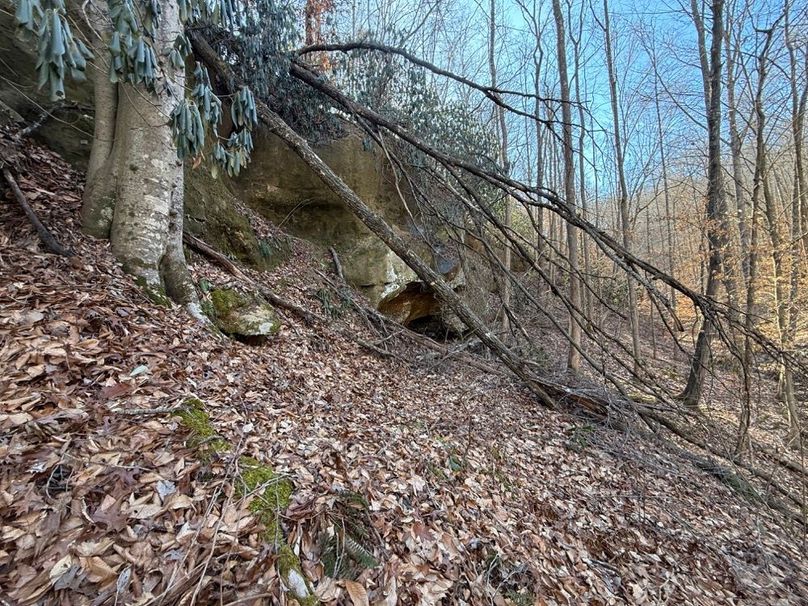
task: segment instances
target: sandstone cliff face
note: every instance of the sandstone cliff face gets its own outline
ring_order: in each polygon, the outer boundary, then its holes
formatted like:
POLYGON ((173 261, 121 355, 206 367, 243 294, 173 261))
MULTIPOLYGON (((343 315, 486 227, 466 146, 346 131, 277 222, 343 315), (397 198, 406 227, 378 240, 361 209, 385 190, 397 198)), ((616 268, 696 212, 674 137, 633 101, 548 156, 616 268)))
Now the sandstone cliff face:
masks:
MULTIPOLYGON (((251 164, 234 183, 238 196, 253 208, 290 234, 335 249, 340 257, 347 280, 376 304, 416 278, 413 272, 356 218, 310 169, 274 135, 262 133, 258 136, 251 164)), ((387 163, 365 147, 360 136, 353 134, 317 147, 316 151, 331 168, 365 201, 388 222, 405 232, 411 229, 411 223, 396 189, 387 163)))
MULTIPOLYGON (((196 169, 186 169, 186 229, 233 259, 266 270, 285 260, 284 246, 268 246, 257 238, 246 217, 238 209, 239 203, 245 204, 291 234, 327 248, 332 246, 339 255, 347 281, 372 302, 406 324, 438 312, 439 306, 428 287, 420 283, 414 273, 355 217, 308 167, 276 137, 261 130, 256 138, 252 164, 236 179, 213 179, 203 165, 196 169)), ((53 103, 36 88, 34 47, 15 37, 13 14, 8 0, 0 0, 0 28, 0 35, 6 43, 0 49, 0 62, 7 77, 0 79, 0 120, 27 123, 43 120, 33 135, 79 169, 87 167, 93 129, 92 83, 67 81, 67 102, 53 103)), ((397 188, 389 163, 358 134, 354 133, 315 148, 319 155, 377 212, 411 242, 411 246, 443 273, 451 275, 458 284, 458 263, 448 263, 425 243, 400 196, 409 196, 403 183, 397 188)))

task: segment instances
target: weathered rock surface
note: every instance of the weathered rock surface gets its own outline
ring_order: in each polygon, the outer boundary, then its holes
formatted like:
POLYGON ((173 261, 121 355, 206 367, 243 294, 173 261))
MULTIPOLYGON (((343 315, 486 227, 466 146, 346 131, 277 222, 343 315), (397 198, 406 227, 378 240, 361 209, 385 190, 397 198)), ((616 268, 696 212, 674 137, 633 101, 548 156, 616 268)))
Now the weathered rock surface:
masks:
MULTIPOLYGON (((250 165, 235 182, 236 191, 246 203, 289 233, 325 246, 333 246, 340 256, 347 281, 359 289, 375 304, 416 278, 413 272, 354 216, 306 164, 274 135, 262 131, 256 139, 256 148, 250 165)), ((363 138, 355 134, 317 147, 316 151, 331 168, 364 200, 390 223, 409 231, 411 222, 396 190, 386 162, 371 150, 365 148, 363 138)))
POLYGON ((185 166, 185 229, 211 246, 230 257, 243 263, 264 270, 269 270, 281 264, 289 257, 291 250, 289 240, 282 236, 278 236, 267 239, 259 239, 247 218, 239 209, 239 200, 231 191, 229 179, 221 175, 214 179, 205 165, 195 168, 185 166))
POLYGON ((277 314, 272 306, 255 296, 242 293, 234 289, 213 289, 210 294, 210 307, 208 311, 214 324, 225 334, 249 344, 261 344, 280 330, 281 324, 277 314))

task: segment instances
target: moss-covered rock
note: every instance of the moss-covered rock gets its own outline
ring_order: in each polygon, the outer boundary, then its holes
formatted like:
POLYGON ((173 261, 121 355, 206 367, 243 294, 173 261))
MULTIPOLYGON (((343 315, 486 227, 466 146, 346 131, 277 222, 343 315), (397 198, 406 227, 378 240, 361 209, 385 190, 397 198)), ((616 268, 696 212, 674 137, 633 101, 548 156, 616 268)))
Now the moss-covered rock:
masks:
POLYGON ((239 460, 239 474, 236 486, 236 494, 241 498, 251 498, 249 509, 265 528, 263 535, 264 540, 277 550, 277 568, 284 585, 291 597, 302 606, 313 606, 320 603, 315 594, 310 582, 304 574, 299 558, 285 541, 285 535, 280 518, 289 506, 294 489, 294 485, 290 479, 276 472, 268 465, 263 464, 253 457, 242 456, 239 460))
POLYGON ((203 310, 213 311, 211 319, 218 328, 225 334, 249 344, 260 344, 265 342, 268 337, 277 334, 281 326, 279 318, 273 307, 258 297, 242 293, 234 289, 213 289, 210 293, 210 306, 203 306, 203 310))
POLYGON ((277 562, 278 572, 282 580, 284 585, 294 599, 302 606, 315 606, 320 603, 310 583, 304 574, 302 568, 299 558, 287 544, 279 549, 277 562))

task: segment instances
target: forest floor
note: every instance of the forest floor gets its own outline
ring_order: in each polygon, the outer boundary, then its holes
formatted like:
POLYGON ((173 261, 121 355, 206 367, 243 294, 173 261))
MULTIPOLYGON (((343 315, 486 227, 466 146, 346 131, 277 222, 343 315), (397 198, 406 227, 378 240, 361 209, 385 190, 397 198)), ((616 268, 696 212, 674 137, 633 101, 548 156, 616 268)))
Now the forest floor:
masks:
MULTIPOLYGON (((358 315, 335 300, 332 323, 308 325, 286 312, 282 331, 266 345, 252 346, 229 340, 192 321, 182 310, 153 305, 115 263, 106 244, 81 236, 78 226, 81 177, 48 152, 32 146, 28 155, 35 168, 20 183, 41 218, 77 255, 67 258, 45 254, 24 217, 11 202, 0 206, 0 604, 293 604, 281 580, 292 552, 321 602, 329 604, 807 604, 808 598, 805 533, 697 468, 679 447, 543 408, 515 383, 414 347, 396 352, 404 359, 381 358, 350 335, 374 337, 358 315), (261 482, 251 481, 260 461, 261 482)), ((299 244, 287 265, 252 279, 322 315, 323 271, 330 271, 328 259, 299 244)), ((237 284, 232 276, 194 256, 194 275, 216 285, 237 284)))

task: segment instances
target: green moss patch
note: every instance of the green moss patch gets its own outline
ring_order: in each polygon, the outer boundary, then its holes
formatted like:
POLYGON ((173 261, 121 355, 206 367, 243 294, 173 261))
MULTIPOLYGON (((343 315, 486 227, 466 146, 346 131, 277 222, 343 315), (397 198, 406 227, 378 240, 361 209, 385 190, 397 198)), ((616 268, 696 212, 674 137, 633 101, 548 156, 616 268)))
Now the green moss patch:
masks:
POLYGON ((239 497, 253 496, 249 509, 265 527, 264 538, 267 542, 279 548, 284 544, 283 530, 280 522, 280 516, 289 506, 294 488, 293 483, 288 479, 278 474, 269 466, 263 464, 251 457, 241 457, 239 461, 240 465, 240 476, 236 488, 239 497))
POLYGON ((289 506, 294 489, 292 481, 276 472, 270 467, 251 457, 242 456, 239 460, 240 473, 235 493, 240 497, 252 497, 249 509, 265 528, 263 539, 277 549, 277 562, 278 572, 290 594, 300 606, 313 606, 320 603, 316 596, 310 583, 303 571, 300 559, 286 543, 280 517, 289 506))
POLYGON ((181 424, 192 432, 187 444, 192 447, 204 447, 215 453, 225 452, 231 449, 227 441, 220 437, 212 425, 204 404, 200 399, 194 397, 186 398, 183 407, 174 414, 179 417, 181 424))
MULTIPOLYGON (((277 564, 279 573, 291 597, 301 606, 314 606, 320 603, 303 571, 299 558, 286 543, 280 517, 289 506, 294 489, 293 481, 274 471, 271 466, 262 463, 253 457, 241 456, 239 460, 239 473, 234 482, 236 495, 240 498, 252 498, 248 508, 264 527, 262 538, 276 549, 278 554, 277 564)), ((190 430, 191 436, 188 441, 190 446, 207 448, 217 453, 232 450, 228 442, 219 436, 212 424, 203 402, 199 398, 191 397, 186 399, 182 408, 175 413, 183 426, 190 430)))
POLYGON ((292 252, 288 242, 284 237, 273 238, 269 241, 259 239, 252 227, 248 218, 239 211, 238 199, 229 188, 229 179, 221 174, 217 179, 211 175, 210 166, 207 165, 194 169, 187 165, 185 176, 185 225, 190 232, 230 258, 261 270, 270 270, 285 262, 292 252))

